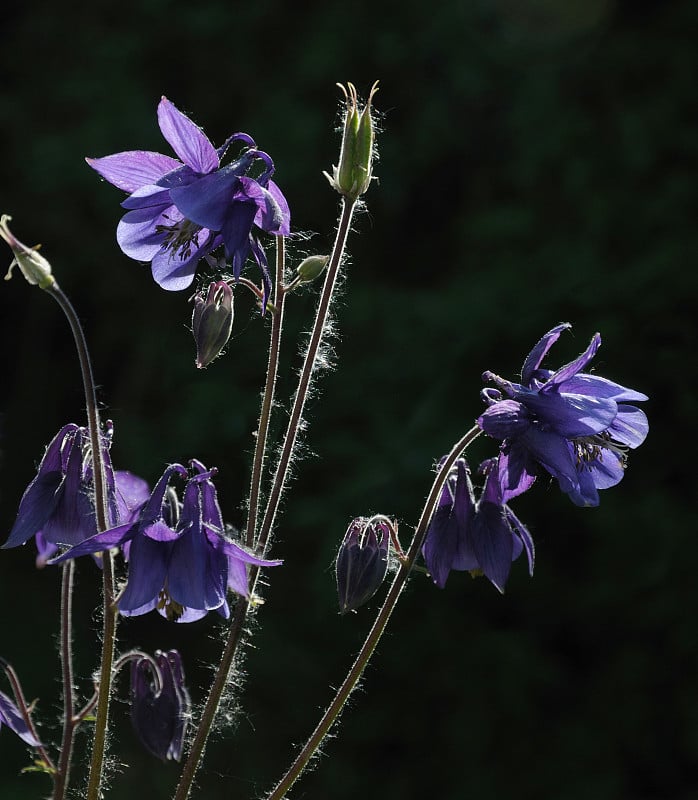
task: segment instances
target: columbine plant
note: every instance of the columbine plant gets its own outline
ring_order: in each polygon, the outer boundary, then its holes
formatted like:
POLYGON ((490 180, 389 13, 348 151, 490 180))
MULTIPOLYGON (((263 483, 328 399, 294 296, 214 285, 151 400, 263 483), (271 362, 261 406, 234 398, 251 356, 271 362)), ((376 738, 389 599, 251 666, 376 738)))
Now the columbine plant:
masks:
MULTIPOLYGON (((131 664, 131 716, 136 736, 153 757, 184 762, 174 800, 189 798, 249 614, 259 603, 258 579, 261 569, 285 566, 270 555, 276 522, 344 255, 353 215, 372 183, 375 155, 375 84, 364 104, 351 83, 345 88, 341 150, 328 181, 340 198, 340 213, 332 253, 306 256, 291 273, 286 261, 286 239, 291 234, 289 204, 273 179, 274 161, 245 133, 235 133, 216 149, 201 129, 164 97, 158 107, 159 128, 177 157, 135 149, 86 161, 110 183, 128 194, 115 236, 125 255, 150 265, 156 284, 170 291, 189 289, 203 260, 210 282, 195 289, 192 322, 198 368, 208 367, 224 350, 232 332, 234 290, 241 285, 252 291, 270 329, 268 365, 256 435, 244 530, 237 532, 225 523, 213 481, 217 473, 196 460, 168 465, 151 490, 145 479, 111 467, 112 424, 100 420, 86 341, 75 311, 61 290, 45 257, 16 239, 3 215, 0 234, 13 251, 12 265, 57 301, 68 321, 81 367, 87 412, 86 424, 67 423, 50 442, 22 499, 4 548, 17 548, 33 538, 39 551, 37 565, 62 568, 60 653, 64 712, 61 742, 41 742, 33 718, 52 704, 27 705, 17 673, 1 659, 13 696, 0 692, 0 721, 35 751, 35 769, 43 769, 53 780, 52 800, 64 800, 71 777, 73 740, 78 727, 93 717, 92 753, 82 797, 97 800, 108 791, 103 778, 114 675, 131 664), (138 650, 118 653, 118 616, 136 617, 155 611, 172 623, 193 623, 214 610, 220 617, 225 642, 209 694, 193 715, 185 678, 186 653, 156 651, 154 657, 138 650), (102 570, 102 652, 93 696, 80 698, 75 695, 71 645, 72 583, 75 558, 94 556, 102 570), (294 291, 321 278, 323 283, 285 429, 279 443, 268 442, 287 299, 294 291), (249 261, 259 269, 259 285, 242 273, 249 261), (274 269, 270 271, 265 247, 275 244, 274 269), (278 445, 278 460, 270 471, 267 453, 278 445)), ((397 522, 381 514, 352 520, 337 552, 336 579, 340 612, 355 612, 379 591, 389 571, 393 580, 358 656, 303 748, 267 798, 282 799, 318 750, 360 678, 409 578, 422 572, 443 589, 452 570, 483 575, 502 593, 514 562, 521 557, 533 575, 534 545, 531 534, 509 505, 541 479, 549 475, 577 506, 599 505, 599 491, 619 483, 627 466, 628 450, 640 446, 649 429, 645 415, 635 404, 647 396, 585 371, 602 342, 598 333, 581 356, 555 371, 543 365, 550 349, 570 324, 563 323, 546 333, 525 359, 519 383, 485 372, 484 411, 441 460, 407 550, 399 544, 397 522), (471 474, 464 452, 482 432, 493 440, 493 453, 471 474)))

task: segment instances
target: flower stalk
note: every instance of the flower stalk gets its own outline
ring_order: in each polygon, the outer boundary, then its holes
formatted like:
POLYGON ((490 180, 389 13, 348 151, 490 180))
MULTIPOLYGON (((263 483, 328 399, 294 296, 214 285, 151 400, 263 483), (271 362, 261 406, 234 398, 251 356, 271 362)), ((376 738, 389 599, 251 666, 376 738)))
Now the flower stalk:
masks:
MULTIPOLYGON (((103 598, 102 654, 100 667, 99 690, 89 779, 86 800, 99 800, 107 731, 113 662, 115 647, 116 621, 113 557, 107 550, 102 556, 103 598)), ((101 532, 107 530, 108 522, 105 468, 101 440, 99 416, 93 372, 84 332, 72 304, 55 281, 43 287, 58 303, 67 319, 75 342, 82 376, 92 457, 97 529, 101 532)))
POLYGON ((353 664, 315 729, 287 771, 268 796, 266 800, 282 800, 301 774, 338 718, 344 706, 359 680, 384 631, 406 583, 412 568, 421 550, 431 517, 450 469, 458 457, 482 432, 476 425, 468 431, 454 446, 445 460, 442 468, 435 477, 404 562, 402 562, 383 604, 353 664))

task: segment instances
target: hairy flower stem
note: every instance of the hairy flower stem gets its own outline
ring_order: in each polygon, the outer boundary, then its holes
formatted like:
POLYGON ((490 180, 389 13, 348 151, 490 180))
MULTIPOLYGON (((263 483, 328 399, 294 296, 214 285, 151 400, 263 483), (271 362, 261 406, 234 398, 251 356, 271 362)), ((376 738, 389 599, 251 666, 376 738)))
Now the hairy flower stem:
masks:
POLYGON ((481 432, 478 426, 473 426, 454 446, 436 475, 429 494, 423 509, 405 560, 401 565, 363 645, 352 666, 333 699, 306 743, 286 773, 268 796, 266 800, 281 800, 299 777, 338 718, 345 704, 360 678, 385 629, 423 544, 431 517, 450 469, 460 455, 481 432))
POLYGON ((276 240, 276 279, 274 299, 275 312, 272 316, 272 323, 268 366, 257 433, 250 484, 246 530, 246 543, 248 547, 253 547, 257 524, 262 475, 266 453, 267 438, 276 385, 283 319, 285 296, 283 285, 285 278, 285 238, 279 235, 276 240))
MULTIPOLYGON (((268 365, 260 412, 250 484, 246 530, 246 544, 252 547, 257 524, 261 483, 265 459, 267 438, 276 384, 283 322, 285 295, 283 289, 285 270, 285 242, 283 236, 278 236, 276 244, 276 278, 273 304, 276 309, 272 316, 268 365)), ((249 604, 244 598, 238 598, 225 647, 198 726, 189 751, 175 795, 175 800, 185 800, 188 796, 195 776, 201 763, 208 736, 228 681, 230 671, 243 630, 249 604)), ((251 584, 252 588, 258 571, 254 570, 251 584)))
MULTIPOLYGON (((99 800, 106 742, 116 627, 116 611, 114 605, 114 578, 113 557, 109 551, 102 553, 103 571, 103 617, 102 650, 99 684, 99 693, 88 787, 85 800, 99 800)), ((67 318, 76 346, 82 376, 92 457, 97 529, 100 533, 107 529, 107 510, 106 479, 101 440, 99 415, 92 367, 82 326, 72 305, 56 282, 45 289, 58 303, 67 318)), ((69 763, 66 767, 66 775, 69 768, 69 763)))
POLYGON ((299 381, 280 456, 257 541, 258 547, 263 553, 267 546, 286 481, 291 458, 294 450, 313 373, 316 366, 317 355, 325 328, 340 266, 342 261, 356 203, 348 198, 342 198, 340 217, 333 249, 329 259, 327 270, 313 328, 301 370, 299 381))
POLYGON ((74 707, 72 645, 72 596, 75 565, 72 559, 62 565, 60 655, 62 676, 64 713, 63 722, 63 731, 58 768, 54 781, 53 800, 64 800, 69 783, 71 761, 75 730, 79 721, 74 714, 74 707))

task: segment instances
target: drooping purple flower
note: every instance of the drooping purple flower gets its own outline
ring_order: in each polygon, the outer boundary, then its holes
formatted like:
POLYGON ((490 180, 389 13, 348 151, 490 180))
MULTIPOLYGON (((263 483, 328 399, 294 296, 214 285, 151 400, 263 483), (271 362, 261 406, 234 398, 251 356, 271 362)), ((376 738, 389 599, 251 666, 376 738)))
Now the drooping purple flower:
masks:
POLYGON ((227 588, 244 597, 249 597, 247 565, 276 566, 281 561, 258 558, 227 538, 212 479, 216 470, 206 470, 200 462, 192 461, 193 475, 187 480, 181 505, 170 482, 176 476, 186 478, 189 472, 180 464, 170 465, 158 482, 135 522, 118 526, 91 537, 53 561, 58 563, 64 560, 121 546, 129 562, 128 581, 118 603, 119 612, 125 616, 137 616, 155 609, 168 619, 179 622, 189 622, 199 619, 213 609, 226 618, 230 614, 225 592, 227 588))
POLYGON ((182 290, 190 286, 199 260, 222 244, 236 280, 250 253, 262 271, 265 288, 264 306, 270 286, 266 257, 258 236, 260 231, 278 235, 288 235, 290 231, 290 211, 284 195, 272 179, 274 165, 268 154, 258 149, 251 137, 243 133, 234 134, 217 150, 202 130, 163 96, 158 107, 158 122, 163 135, 180 160, 150 151, 129 151, 87 161, 102 177, 131 195, 121 204, 127 211, 117 227, 117 241, 125 254, 138 261, 151 262, 153 278, 165 290, 182 290), (235 161, 221 167, 221 161, 230 145, 237 141, 249 148, 235 161), (254 178, 250 173, 261 170, 254 178))
MULTIPOLYGON (((38 551, 37 566, 44 566, 60 545, 75 545, 95 534, 97 529, 93 495, 94 491, 92 462, 87 429, 71 423, 63 427, 50 443, 39 466, 37 474, 25 491, 20 503, 17 517, 4 548, 22 545, 35 535, 38 551)), ((148 496, 147 484, 139 478, 126 471, 114 473, 109 454, 112 430, 109 424, 102 438, 110 525, 126 522, 148 496)))
POLYGON ((190 698, 184 682, 184 672, 180 654, 176 649, 165 652, 156 651, 154 658, 158 667, 160 687, 153 674, 153 666, 149 658, 141 658, 131 664, 131 716, 133 727, 140 741, 149 752, 160 759, 180 761, 191 708, 190 698))
POLYGON ((498 389, 483 389, 483 396, 489 406, 477 420, 484 433, 502 441, 502 450, 507 456, 506 488, 512 492, 522 482, 532 482, 541 466, 557 480, 561 488, 576 505, 595 506, 599 503, 598 490, 611 487, 622 479, 627 459, 627 450, 637 448, 644 440, 648 431, 646 414, 630 403, 649 399, 645 395, 598 376, 581 372, 595 355, 601 343, 600 334, 595 334, 586 350, 574 360, 556 371, 540 368, 543 359, 562 332, 571 326, 567 323, 554 327, 537 343, 524 362, 520 383, 507 381, 488 371, 483 376, 484 380, 493 382, 498 389))
POLYGON ((457 460, 445 483, 428 529, 422 551, 427 568, 437 586, 443 589, 451 570, 468 571, 474 574, 484 574, 499 591, 503 592, 513 562, 525 549, 531 576, 533 572, 535 549, 530 533, 506 503, 513 495, 503 487, 504 464, 501 457, 482 463, 480 470, 486 474, 485 484, 477 503, 467 464, 463 457, 457 460))
POLYGON ((0 730, 5 725, 9 728, 23 740, 32 747, 40 747, 41 744, 30 731, 22 715, 14 702, 6 695, 0 691, 0 730))
POLYGON ((338 554, 336 564, 336 578, 340 609, 342 614, 360 607, 372 597, 383 582, 387 571, 390 536, 390 527, 386 518, 380 516, 368 518, 361 517, 352 521, 347 530, 338 554))

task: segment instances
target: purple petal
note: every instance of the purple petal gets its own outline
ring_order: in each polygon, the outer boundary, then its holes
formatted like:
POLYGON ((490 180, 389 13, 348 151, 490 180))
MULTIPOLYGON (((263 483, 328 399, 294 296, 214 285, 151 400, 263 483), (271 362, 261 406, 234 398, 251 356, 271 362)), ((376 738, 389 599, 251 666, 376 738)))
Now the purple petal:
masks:
POLYGON ((522 543, 527 555, 529 570, 529 576, 533 575, 535 560, 535 546, 530 533, 527 528, 519 519, 509 507, 505 505, 504 509, 506 518, 511 526, 516 532, 522 543))
POLYGON ((541 391, 521 394, 517 397, 539 421, 540 427, 563 436, 568 439, 600 433, 607 429, 617 415, 617 405, 615 401, 601 398, 590 397, 583 395, 548 393, 541 391))
POLYGON ((557 370, 548 380, 543 388, 543 391, 549 391, 575 376, 593 359, 601 344, 601 336, 597 332, 592 338, 589 345, 586 350, 571 362, 557 370))
POLYGON ((162 97, 158 107, 158 120, 162 134, 182 161, 188 166, 199 173, 209 173, 218 168, 219 164, 218 154, 208 138, 200 128, 181 112, 167 98, 162 97))
POLYGON ((27 744, 33 747, 40 747, 41 743, 33 736, 19 710, 13 701, 4 693, 0 691, 0 728, 4 723, 8 727, 27 744))
POLYGON ((523 365, 521 374, 523 384, 529 384, 534 371, 538 369, 544 358, 552 346, 558 339, 562 332, 572 327, 569 323, 562 323, 552 329, 542 337, 527 356, 523 365))
POLYGON ((85 158, 86 162, 106 180, 117 187, 129 193, 133 192, 145 185, 154 183, 168 173, 182 166, 180 162, 168 156, 148 151, 127 151, 100 158, 85 158))
POLYGON ((151 269, 154 280, 164 289, 170 291, 180 291, 189 287, 193 280, 199 261, 203 258, 213 249, 221 243, 221 239, 203 227, 198 233, 197 243, 192 243, 189 255, 184 258, 180 258, 169 251, 163 250, 152 258, 151 269))
POLYGON ((3 545, 2 549, 12 548, 23 544, 41 530, 54 510, 59 499, 57 492, 63 481, 63 476, 61 472, 55 471, 38 475, 27 488, 21 500, 17 517, 7 540, 3 545))
POLYGON ((533 458, 537 461, 558 481, 563 492, 568 492, 576 488, 578 484, 578 476, 575 459, 571 447, 563 436, 552 433, 548 433, 532 428, 522 437, 522 445, 528 448, 533 458))
MULTIPOLYGON (((160 209, 161 212, 172 206, 172 202, 169 189, 156 184, 147 184, 135 191, 121 203, 122 208, 127 210, 150 209, 160 209)), ((153 215, 160 213, 153 210, 153 215)))
POLYGON ((150 491, 147 482, 143 479, 127 471, 117 471, 114 473, 119 521, 122 523, 135 521, 137 514, 147 501, 150 495, 150 491))
POLYGON ((134 537, 137 532, 137 526, 134 524, 124 524, 93 536, 81 542, 57 558, 51 559, 49 563, 56 564, 85 555, 102 552, 122 545, 126 542, 134 537))
POLYGON ((514 400, 501 400, 490 405, 477 420, 479 426, 487 435, 499 440, 511 438, 524 432, 531 424, 530 417, 524 404, 514 400))
POLYGON ((585 373, 580 373, 567 380, 560 387, 560 391, 567 393, 579 394, 611 399, 617 402, 626 401, 648 401, 647 395, 628 388, 602 377, 585 373))
POLYGON ((158 226, 170 224, 168 213, 175 208, 172 206, 163 210, 149 208, 131 211, 124 215, 118 224, 116 238, 121 249, 127 256, 135 260, 146 262, 150 261, 162 250, 165 240, 165 233, 157 230, 158 226))
MULTIPOLYGON (((259 187, 262 191, 260 204, 258 200, 258 211, 255 217, 254 224, 266 232, 286 236, 290 234, 290 210, 286 199, 279 188, 273 181, 269 181, 268 188, 259 187)), ((241 181, 245 184, 247 195, 251 196, 247 188, 250 183, 256 183, 253 179, 242 177, 241 181)))
POLYGON ((141 613, 146 613, 139 610, 147 606, 151 606, 146 610, 151 610, 160 592, 164 587, 167 574, 167 567, 173 544, 158 542, 144 536, 136 536, 132 539, 129 556, 129 566, 128 583, 119 601, 118 606, 121 613, 128 615, 129 610, 133 616, 137 610, 141 613))
POLYGON ((201 226, 214 230, 221 230, 227 217, 231 212, 231 206, 234 200, 237 188, 241 179, 233 171, 225 170, 220 170, 204 176, 194 183, 182 187, 169 190, 171 198, 184 217, 201 226))
POLYGON ((619 404, 617 416, 609 427, 607 432, 614 441, 634 449, 643 443, 648 433, 649 427, 646 415, 639 409, 631 405, 619 404))
POLYGON ((513 536, 505 519, 503 506, 480 502, 472 534, 473 548, 481 570, 502 594, 510 572, 513 553, 513 536))
POLYGON ((528 459, 521 448, 510 448, 505 452, 500 453, 497 464, 497 469, 501 502, 505 504, 510 500, 524 493, 532 486, 536 479, 536 475, 528 470, 528 459))
POLYGON ((234 209, 228 216, 222 229, 222 234, 225 247, 226 257, 232 260, 233 272, 236 280, 239 276, 243 265, 249 253, 250 245, 250 234, 257 208, 253 201, 236 202, 234 209))
POLYGON ((433 516, 428 529, 422 551, 427 568, 435 584, 440 588, 444 588, 458 548, 459 528, 458 522, 451 508, 446 505, 437 509, 433 516))

